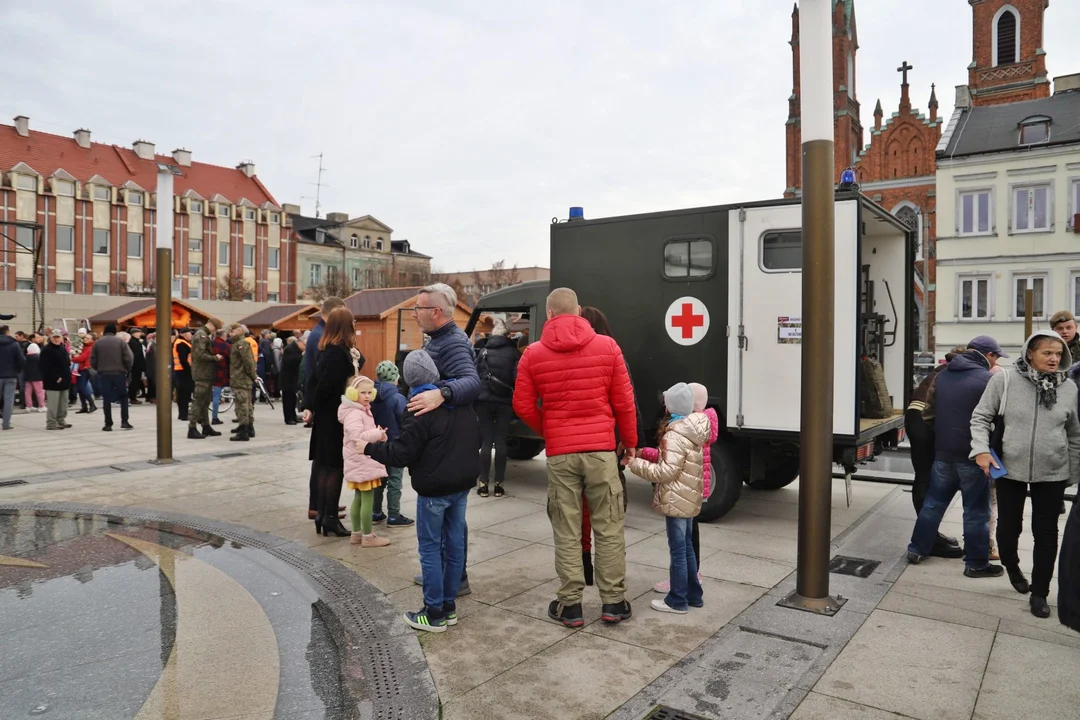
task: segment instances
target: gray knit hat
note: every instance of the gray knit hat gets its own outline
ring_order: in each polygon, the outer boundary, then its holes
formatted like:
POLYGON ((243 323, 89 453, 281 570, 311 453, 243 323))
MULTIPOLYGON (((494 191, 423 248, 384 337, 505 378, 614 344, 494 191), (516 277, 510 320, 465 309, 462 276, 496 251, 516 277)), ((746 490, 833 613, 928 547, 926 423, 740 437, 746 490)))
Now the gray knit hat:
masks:
POLYGON ((682 416, 687 416, 693 412, 694 404, 694 397, 692 389, 685 383, 681 382, 674 385, 663 393, 665 407, 669 413, 682 416))
POLYGON ((403 366, 404 380, 411 389, 426 384, 433 384, 440 379, 438 370, 430 355, 424 350, 416 350, 406 356, 403 366))

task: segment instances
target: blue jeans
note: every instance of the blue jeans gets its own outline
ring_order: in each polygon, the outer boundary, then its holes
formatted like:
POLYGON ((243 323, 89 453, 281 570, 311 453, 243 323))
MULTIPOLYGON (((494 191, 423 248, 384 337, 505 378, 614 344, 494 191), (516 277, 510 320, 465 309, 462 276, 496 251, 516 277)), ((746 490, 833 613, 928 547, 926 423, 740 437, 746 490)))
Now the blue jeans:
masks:
POLYGON ((223 387, 214 385, 212 389, 212 419, 217 420, 222 391, 223 387))
POLYGON ((430 614, 441 618, 445 605, 454 603, 460 587, 464 565, 465 523, 466 507, 469 491, 465 490, 447 496, 435 497, 418 496, 416 525, 422 573, 424 604, 430 614))
POLYGON ((93 393, 88 369, 84 370, 80 370, 76 381, 77 391, 81 401, 82 410, 88 410, 93 398, 93 393))
POLYGON ((930 554, 944 514, 958 491, 962 496, 964 520, 965 563, 968 568, 975 569, 985 568, 989 563, 990 480, 973 460, 959 462, 935 461, 932 468, 930 485, 914 529, 908 551, 922 556, 930 554))
POLYGON ((122 424, 127 424, 129 419, 128 412, 127 375, 120 373, 98 373, 98 382, 102 394, 105 425, 110 427, 113 423, 111 408, 111 403, 118 402, 120 406, 121 420, 122 424))
POLYGON ((686 610, 688 606, 699 607, 703 606, 703 590, 698 579, 698 564, 692 542, 693 518, 676 518, 666 517, 666 528, 670 557, 669 579, 671 588, 665 599, 666 604, 677 610, 686 610))
POLYGON ((3 404, 2 417, 2 428, 12 428, 11 421, 17 382, 17 378, 4 378, 0 380, 0 398, 3 404))

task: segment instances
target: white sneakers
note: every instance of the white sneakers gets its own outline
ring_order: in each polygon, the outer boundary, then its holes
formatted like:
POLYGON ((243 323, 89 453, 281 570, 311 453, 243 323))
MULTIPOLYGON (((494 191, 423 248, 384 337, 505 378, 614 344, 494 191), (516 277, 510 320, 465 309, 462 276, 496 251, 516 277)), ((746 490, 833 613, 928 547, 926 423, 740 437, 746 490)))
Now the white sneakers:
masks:
POLYGON ((687 614, 689 610, 679 610, 671 607, 662 599, 655 599, 651 601, 651 609, 661 612, 677 614, 687 614))

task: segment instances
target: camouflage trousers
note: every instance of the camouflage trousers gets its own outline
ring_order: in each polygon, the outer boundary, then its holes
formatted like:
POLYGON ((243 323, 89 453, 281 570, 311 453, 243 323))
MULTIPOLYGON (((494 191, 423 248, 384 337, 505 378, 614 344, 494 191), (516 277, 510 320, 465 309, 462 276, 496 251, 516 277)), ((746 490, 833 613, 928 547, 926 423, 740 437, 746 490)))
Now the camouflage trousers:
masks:
POLYGON ((236 416, 240 424, 244 425, 253 423, 253 408, 252 387, 240 388, 232 387, 235 400, 235 408, 236 416))
POLYGON ((189 427, 195 427, 210 424, 210 415, 209 411, 212 398, 212 383, 208 382, 197 381, 195 384, 192 404, 189 416, 189 427))

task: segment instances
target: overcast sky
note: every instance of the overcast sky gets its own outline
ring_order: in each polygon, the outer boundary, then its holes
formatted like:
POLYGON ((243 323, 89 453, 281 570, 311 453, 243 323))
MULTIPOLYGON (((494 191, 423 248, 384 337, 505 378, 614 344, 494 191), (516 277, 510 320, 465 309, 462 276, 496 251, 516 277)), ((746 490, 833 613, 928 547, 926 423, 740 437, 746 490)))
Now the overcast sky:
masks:
MULTIPOLYGON (((513 3, 502 0, 184 0, 140 2, 129 0, 0 0, 0 62, 5 68, 0 113, 29 115, 32 128, 64 135, 87 126, 96 141, 123 144, 146 138, 164 153, 183 145, 200 161, 229 166, 252 158, 259 176, 280 203, 299 203, 313 215, 319 152, 325 153, 321 210, 373 215, 394 228, 395 239, 409 238, 442 271, 469 270, 502 258, 522 266, 548 263, 548 225, 554 215, 565 219, 569 205, 583 205, 587 218, 781 196, 785 185, 785 127, 791 81, 791 0, 680 0, 671 4, 633 0, 530 1, 513 3)), ((859 40, 857 89, 864 127, 872 127, 874 102, 880 97, 887 116, 899 106, 900 62, 910 61, 913 105, 925 111, 932 81, 938 84, 941 116, 951 115, 956 85, 966 83, 971 53, 971 8, 965 0, 856 0, 859 40)), ((1079 2, 1055 0, 1048 11, 1044 45, 1051 77, 1080 71, 1079 2)))

